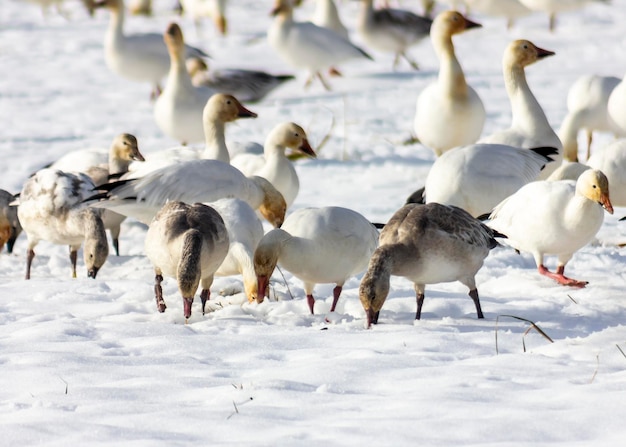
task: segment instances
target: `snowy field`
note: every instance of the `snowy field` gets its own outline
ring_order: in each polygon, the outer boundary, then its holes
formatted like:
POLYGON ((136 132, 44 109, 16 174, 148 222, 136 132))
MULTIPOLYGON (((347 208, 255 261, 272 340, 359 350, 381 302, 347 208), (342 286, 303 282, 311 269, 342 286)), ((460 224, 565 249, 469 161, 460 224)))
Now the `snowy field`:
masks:
MULTIPOLYGON (((277 273, 272 286, 279 299, 249 305, 242 294, 218 297, 219 289, 241 282, 238 277, 215 279, 211 312, 203 317, 196 303, 191 319, 185 324, 176 284, 171 278, 163 283, 168 310, 161 315, 155 309, 152 266, 143 254, 145 227, 129 220, 122 226, 121 257, 110 256, 96 280, 88 279, 79 254, 79 279, 71 279, 67 247, 39 243, 30 282, 24 280, 26 240, 22 234, 12 255, 0 255, 0 445, 92 446, 277 445, 377 445, 622 446, 626 432, 626 249, 616 246, 626 241, 626 209, 617 207, 614 216, 607 215, 596 241, 576 253, 565 273, 590 282, 585 289, 566 288, 538 274, 531 256, 503 248, 493 250, 476 278, 486 319, 478 321, 465 287, 458 283, 428 285, 422 320, 415 322, 415 296, 411 282, 395 277, 378 326, 364 330, 365 315, 358 298, 360 275, 347 281, 335 315, 329 315, 333 284, 316 286, 317 315, 309 315, 301 283, 285 271, 288 287, 277 273), (509 316, 531 320, 553 340, 553 344, 524 322, 509 316)), ((65 1, 72 18, 67 21, 52 11, 46 20, 36 6, 22 0, 2 0, 0 10, 0 188, 16 193, 31 173, 73 149, 108 146, 114 136, 124 131, 136 135, 143 155, 177 144, 160 133, 153 119, 148 85, 130 83, 108 71, 103 58, 103 38, 110 14, 103 10, 89 18, 77 0, 65 1)), ((349 207, 378 222, 386 221, 414 190, 422 185, 435 156, 420 144, 402 145, 411 135, 417 94, 436 77, 438 64, 428 40, 411 49, 422 69, 416 73, 406 66, 391 72, 392 56, 372 51, 375 60, 342 65, 344 77, 331 79, 333 91, 325 92, 318 83, 304 91, 304 72, 259 104, 248 106, 260 116, 228 127, 229 141, 262 141, 274 124, 291 119, 305 128, 314 147, 330 134, 317 159, 297 162, 302 189, 292 208, 333 205, 349 207)), ((502 19, 473 15, 484 27, 454 38, 457 54, 469 81, 483 99, 488 114, 484 135, 510 125, 510 107, 503 84, 500 61, 504 48, 512 39, 525 38, 557 54, 526 69, 529 83, 555 129, 565 117, 567 88, 582 74, 623 75, 626 71, 626 0, 613 0, 612 5, 595 5, 561 16, 555 33, 547 30, 547 17, 537 14, 522 19, 508 32, 502 19)), ((259 68, 276 73, 293 73, 268 46, 264 35, 270 24, 270 0, 230 0, 230 36, 220 38, 208 21, 199 36, 190 18, 172 15, 172 0, 154 0, 155 17, 127 17, 126 31, 162 31, 172 19, 180 24, 187 40, 211 53, 213 67, 259 68)), ((357 1, 342 1, 339 10, 356 43, 362 42, 355 32, 357 1)), ((600 133, 592 148, 599 151, 613 136, 600 133)), ((309 18, 314 5, 308 0, 296 16, 309 18)), ((419 8, 416 1, 403 0, 402 6, 419 8)))

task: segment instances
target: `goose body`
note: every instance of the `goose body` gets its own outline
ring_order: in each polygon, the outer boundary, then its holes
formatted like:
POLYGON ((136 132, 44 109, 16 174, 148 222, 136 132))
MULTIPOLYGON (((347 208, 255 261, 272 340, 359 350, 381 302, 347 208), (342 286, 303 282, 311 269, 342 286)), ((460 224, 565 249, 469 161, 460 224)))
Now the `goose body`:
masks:
POLYGON ((609 196, 609 186, 607 178, 601 171, 589 170, 583 172, 576 182, 567 180, 559 181, 538 181, 527 184, 496 207, 490 217, 489 226, 508 236, 506 243, 517 250, 532 253, 540 273, 556 280, 561 284, 584 288, 586 282, 574 280, 563 275, 564 268, 575 252, 591 241, 601 227, 604 217, 604 209, 612 214, 613 210, 609 196), (544 264, 544 255, 556 255, 558 261, 556 273, 548 271, 544 264))
POLYGON ((454 51, 452 36, 480 25, 467 19, 455 11, 446 11, 436 16, 430 31, 431 40, 440 63, 439 75, 436 82, 427 86, 418 96, 414 124, 415 133, 420 142, 431 149, 438 155, 454 147, 473 143, 480 137, 486 116, 484 106, 480 98, 473 88, 466 83, 465 77, 454 51))
POLYGON ((196 24, 196 28, 199 30, 202 19, 209 18, 214 22, 216 28, 221 35, 226 35, 228 31, 228 23, 226 13, 228 0, 179 0, 183 10, 191 16, 196 24))
MULTIPOLYGON (((52 164, 50 168, 68 172, 78 172, 86 174, 90 177, 95 186, 108 183, 110 176, 120 176, 128 172, 131 161, 144 162, 145 160, 139 150, 136 137, 125 133, 116 136, 108 150, 98 149, 89 149, 74 151, 66 154, 52 164)), ((121 225, 126 217, 110 210, 104 210, 101 217, 106 228, 110 231, 115 252, 119 257, 119 237, 121 230, 121 225)))
POLYGON ((229 164, 216 160, 192 160, 164 167, 141 177, 114 182, 106 185, 101 185, 99 189, 107 192, 89 198, 93 206, 109 209, 149 224, 160 208, 169 201, 180 201, 188 203, 202 203, 211 202, 224 198, 238 198, 246 202, 254 209, 258 209, 265 218, 275 226, 281 226, 286 210, 286 204, 281 194, 266 180, 258 176, 246 177, 237 169, 229 164))
POLYGON ((293 20, 293 8, 291 0, 276 0, 276 5, 272 13, 275 17, 273 22, 268 32, 268 42, 285 62, 297 69, 307 69, 311 75, 307 84, 315 77, 319 78, 325 87, 329 88, 321 73, 325 70, 338 65, 350 59, 371 58, 367 53, 333 31, 310 22, 298 22, 293 20))
POLYGON ((524 6, 533 11, 543 12, 548 14, 549 18, 549 30, 554 31, 556 24, 556 15, 559 13, 576 10, 594 2, 599 3, 608 3, 609 0, 519 0, 524 6))
POLYGON ((197 87, 204 87, 209 88, 217 92, 230 94, 236 97, 241 101, 246 102, 257 102, 262 100, 271 92, 288 81, 295 79, 294 75, 274 75, 263 71, 240 69, 229 69, 209 70, 205 62, 199 58, 191 58, 186 61, 187 69, 191 77, 193 85, 197 87))
POLYGON ((626 75, 615 87, 611 93, 608 103, 608 111, 611 121, 615 126, 616 132, 621 136, 626 136, 626 75))
POLYGON ((511 103, 512 113, 512 123, 510 128, 495 133, 479 141, 483 143, 503 144, 528 149, 535 147, 556 147, 560 152, 554 156, 555 163, 549 165, 539 174, 539 179, 545 179, 561 164, 563 157, 563 147, 561 141, 550 125, 544 112, 529 87, 525 75, 525 67, 546 57, 554 55, 554 52, 542 49, 527 40, 516 40, 509 44, 504 53, 503 62, 503 70, 506 89, 511 103))
POLYGON ((492 248, 498 245, 494 238, 495 232, 460 208, 433 203, 424 205, 408 204, 399 209, 380 232, 379 246, 372 256, 359 289, 359 296, 367 316, 367 327, 378 322, 379 313, 389 292, 391 275, 404 277, 415 283, 417 306, 416 319, 420 319, 426 284, 459 281, 470 289, 469 295, 475 303, 478 319, 483 317, 475 282, 475 276, 492 248))
POLYGON ((311 21, 318 26, 330 29, 345 39, 349 39, 349 32, 341 20, 334 0, 315 0, 315 9, 311 21))
POLYGON ((545 148, 529 150, 516 148, 511 146, 484 144, 475 144, 451 149, 436 160, 428 174, 425 185, 425 203, 436 202, 442 204, 455 206, 463 209, 473 216, 478 217, 486 213, 490 213, 497 204, 526 184, 534 180, 545 165, 551 161, 557 150, 552 148, 545 148))
POLYGON ((17 206, 10 204, 15 200, 15 196, 7 191, 0 189, 0 252, 6 243, 8 253, 11 254, 13 251, 14 245, 17 238, 22 231, 22 227, 19 221, 17 213, 17 206))
MULTIPOLYGON (((158 33, 124 33, 124 0, 97 0, 96 7, 106 7, 111 12, 111 18, 105 38, 105 60, 108 67, 115 73, 127 79, 138 82, 149 82, 153 87, 153 97, 159 94, 161 88, 160 83, 169 71, 170 63, 168 52, 163 40, 163 35, 158 33)), ((186 56, 206 57, 205 52, 185 44, 186 56)))
POLYGON ((241 154, 233 158, 232 164, 243 172, 246 176, 254 175, 265 178, 283 195, 288 207, 293 203, 299 191, 299 181, 297 173, 292 163, 285 155, 285 149, 289 148, 300 151, 315 158, 315 153, 309 144, 305 131, 299 125, 289 122, 278 124, 271 132, 265 142, 263 155, 251 154, 241 154))
POLYGON ((209 206, 198 203, 191 205, 173 200, 164 205, 151 222, 146 235, 145 244, 146 255, 155 267, 155 294, 158 311, 163 312, 166 307, 162 292, 161 283, 164 276, 176 278, 184 305, 184 316, 187 320, 191 315, 191 308, 198 286, 201 285, 202 310, 204 314, 206 300, 210 299, 210 289, 215 273, 227 255, 229 244, 228 233, 225 224, 218 212, 209 206))
POLYGON ((463 0, 469 10, 479 13, 495 17, 502 17, 507 19, 507 25, 510 28, 516 19, 529 15, 532 11, 527 7, 522 4, 520 0, 463 0))
POLYGON ((72 265, 72 276, 76 278, 76 267, 77 251, 84 242, 84 259, 89 277, 94 278, 108 256, 108 246, 104 225, 101 218, 101 211, 87 207, 82 201, 93 193, 94 185, 88 176, 80 173, 74 174, 52 169, 42 169, 27 180, 20 194, 18 209, 18 218, 28 238, 26 279, 30 279, 31 264, 35 255, 34 250, 39 241, 45 240, 55 244, 70 246, 70 258, 72 265))
POLYGON ((314 303, 313 290, 317 283, 332 283, 336 284, 333 294, 333 303, 330 310, 334 311, 343 285, 347 279, 364 270, 370 257, 377 245, 378 232, 370 222, 357 212, 342 207, 301 208, 289 215, 281 227, 272 230, 263 236, 256 249, 254 258, 255 270, 257 275, 259 299, 263 299, 270 278, 277 264, 303 281, 310 312, 314 314, 314 303))
POLYGON ((609 183, 609 191, 611 202, 614 206, 626 207, 626 139, 621 139, 613 142, 601 150, 591 156, 587 162, 588 166, 594 169, 602 171, 608 179, 609 183))
POLYGON ((589 158, 593 131, 615 132, 615 126, 612 122, 608 112, 608 104, 611 93, 620 82, 619 78, 608 76, 586 75, 577 79, 569 90, 567 98, 568 113, 565 117, 559 130, 558 135, 563 145, 563 156, 566 161, 578 161, 578 144, 577 140, 579 131, 584 130, 587 137, 587 159, 589 158))
POLYGON ((384 52, 389 52, 395 54, 394 69, 399 62, 400 58, 404 58, 413 68, 417 69, 419 65, 406 54, 409 48, 429 36, 432 22, 429 18, 423 17, 407 10, 387 8, 374 9, 373 0, 360 0, 362 4, 359 16, 357 29, 366 45, 374 49, 384 52))

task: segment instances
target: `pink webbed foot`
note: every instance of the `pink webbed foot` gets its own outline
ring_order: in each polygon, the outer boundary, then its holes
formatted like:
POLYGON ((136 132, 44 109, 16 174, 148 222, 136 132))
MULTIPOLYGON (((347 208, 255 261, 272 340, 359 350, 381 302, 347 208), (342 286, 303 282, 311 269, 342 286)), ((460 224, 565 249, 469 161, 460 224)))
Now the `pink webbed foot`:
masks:
POLYGON ((564 276, 564 266, 558 266, 556 273, 550 272, 545 266, 541 265, 538 268, 539 273, 543 275, 553 279, 560 284, 579 288, 583 288, 589 283, 586 281, 580 281, 564 276))

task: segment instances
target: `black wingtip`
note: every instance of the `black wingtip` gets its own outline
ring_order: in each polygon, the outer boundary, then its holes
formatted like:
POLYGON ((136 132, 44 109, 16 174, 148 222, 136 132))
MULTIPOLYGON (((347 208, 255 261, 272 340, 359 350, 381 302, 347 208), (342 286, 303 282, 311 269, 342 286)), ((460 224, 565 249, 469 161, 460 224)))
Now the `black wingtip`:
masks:
POLYGON ((535 148, 531 148, 530 150, 544 157, 544 158, 550 162, 555 160, 549 156, 554 155, 558 155, 559 151, 557 148, 553 147, 537 147, 535 148))
POLYGON ((406 200, 405 204, 412 203, 421 204, 425 204, 425 187, 422 187, 411 194, 406 200))
POLYGON ((384 228, 386 224, 382 223, 371 222, 373 223, 371 223, 375 228, 380 229, 384 228))

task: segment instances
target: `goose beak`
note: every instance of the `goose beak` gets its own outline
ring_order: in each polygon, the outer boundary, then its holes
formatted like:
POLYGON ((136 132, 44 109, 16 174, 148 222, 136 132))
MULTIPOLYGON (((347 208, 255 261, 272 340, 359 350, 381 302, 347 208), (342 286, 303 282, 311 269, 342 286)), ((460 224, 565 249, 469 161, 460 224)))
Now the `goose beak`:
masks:
POLYGON ((537 47, 537 57, 540 59, 551 56, 555 55, 555 52, 547 50, 537 47))
POLYGON ((138 153, 132 156, 132 160, 144 162, 145 160, 145 159, 141 153, 138 153))
POLYGON ((257 276, 258 287, 257 296, 257 303, 262 303, 266 295, 266 292, 269 281, 268 277, 264 275, 260 276, 257 276))
POLYGON ((95 279, 97 274, 99 270, 99 268, 95 266, 88 270, 88 272, 87 276, 90 278, 91 278, 95 279))
POLYGON ((190 310, 192 309, 193 297, 191 298, 183 298, 184 308, 184 315, 185 319, 189 319, 191 315, 192 311, 190 310))
POLYGON ((310 145, 308 141, 308 139, 304 139, 298 149, 304 153, 314 158, 318 157, 317 156, 313 149, 310 145))
POLYGON ((610 201, 609 196, 607 193, 603 193, 600 197, 600 204, 609 214, 613 214, 614 212, 613 207, 610 201))
POLYGON ((244 107, 243 105, 239 104, 238 107, 238 118, 256 118, 258 115, 255 113, 244 107))
POLYGON ((483 26, 481 24, 465 18, 466 25, 465 28, 468 29, 479 28, 483 26))

